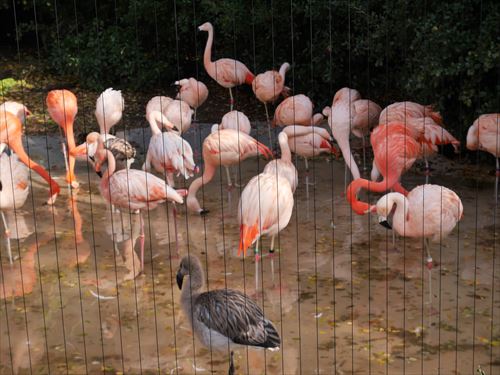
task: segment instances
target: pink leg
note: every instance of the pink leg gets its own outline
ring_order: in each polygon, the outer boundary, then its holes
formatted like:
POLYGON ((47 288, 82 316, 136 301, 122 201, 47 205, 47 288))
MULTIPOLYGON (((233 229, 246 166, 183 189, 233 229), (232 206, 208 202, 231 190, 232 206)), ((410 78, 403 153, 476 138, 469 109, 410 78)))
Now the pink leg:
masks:
POLYGON ((176 251, 177 255, 179 254, 178 237, 177 218, 177 212, 175 203, 173 203, 173 213, 174 227, 174 231, 176 247, 176 251))
POLYGON ((142 214, 142 211, 139 212, 141 230, 140 234, 140 238, 141 258, 141 271, 145 270, 144 269, 144 245, 145 241, 144 226, 144 222, 142 214))

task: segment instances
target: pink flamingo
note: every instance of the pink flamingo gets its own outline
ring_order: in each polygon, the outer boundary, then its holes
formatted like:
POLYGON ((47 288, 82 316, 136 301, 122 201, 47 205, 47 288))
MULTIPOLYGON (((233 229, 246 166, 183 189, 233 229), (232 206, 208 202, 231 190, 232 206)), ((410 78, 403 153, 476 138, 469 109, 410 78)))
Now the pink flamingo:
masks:
POLYGON ((360 178, 360 173, 350 148, 349 137, 351 133, 363 140, 363 162, 365 162, 365 137, 369 132, 370 128, 376 125, 382 108, 370 100, 362 100, 360 93, 356 90, 345 87, 337 91, 333 99, 332 106, 323 108, 323 114, 328 118, 328 122, 333 135, 341 150, 346 164, 350 170, 354 179, 360 178))
POLYGON ((47 109, 50 116, 60 127, 64 132, 66 138, 67 146, 63 143, 62 147, 65 160, 66 174, 66 181, 73 188, 78 188, 79 184, 74 173, 75 161, 76 145, 74 137, 74 132, 73 125, 78 111, 77 100, 76 96, 70 90, 53 90, 48 93, 46 100, 47 109))
POLYGON ((202 82, 192 78, 187 79, 181 79, 174 84, 180 86, 180 90, 175 98, 186 102, 190 107, 194 109, 194 119, 196 119, 197 108, 201 106, 205 102, 208 97, 209 93, 207 86, 202 82))
POLYGON ((352 208, 356 213, 361 215, 366 213, 370 209, 370 205, 364 202, 358 201, 357 196, 358 192, 361 188, 376 192, 384 192, 388 190, 393 189, 405 195, 409 193, 400 185, 399 180, 402 174, 412 166, 415 161, 421 154, 421 145, 418 140, 423 136, 423 129, 419 133, 401 123, 391 123, 386 125, 381 125, 374 129, 371 135, 371 143, 374 154, 374 164, 382 174, 383 180, 379 182, 373 182, 362 178, 356 179, 348 186, 346 193, 346 197, 352 208))
POLYGON ((26 122, 27 117, 31 116, 32 114, 30 110, 24 105, 20 103, 12 101, 7 101, 0 105, 0 112, 5 111, 10 113, 17 117, 18 117, 22 124, 25 124, 26 122))
POLYGON ((274 250, 274 239, 276 235, 288 225, 292 214, 294 203, 293 192, 288 179, 279 174, 273 174, 261 173, 251 179, 242 192, 239 203, 238 211, 238 215, 240 226, 240 240, 238 256, 242 254, 246 256, 247 249, 254 243, 256 243, 255 249, 256 281, 256 290, 258 287, 258 264, 260 259, 258 242, 261 236, 266 235, 272 236, 270 252, 272 254, 274 250))
POLYGON ((282 101, 278 106, 275 111, 273 122, 273 126, 303 125, 305 126, 316 125, 323 120, 323 115, 319 113, 313 115, 313 104, 310 98, 302 94, 291 96, 282 101))
POLYGON ((7 145, 12 151, 16 153, 20 161, 37 173, 49 184, 49 200, 46 202, 51 205, 54 204, 60 191, 60 188, 56 181, 54 181, 45 169, 29 158, 24 149, 22 142, 22 123, 20 119, 14 115, 6 111, 0 111, 0 155, 7 145))
POLYGON ((204 161, 204 170, 203 175, 192 182, 189 188, 189 192, 187 198, 187 205, 190 210, 202 214, 210 212, 206 209, 202 209, 196 197, 197 191, 204 185, 210 182, 214 176, 217 165, 228 166, 234 165, 248 158, 257 156, 261 154, 268 158, 272 157, 271 151, 264 145, 245 133, 236 131, 232 129, 223 129, 212 133, 204 139, 202 153, 204 161))
POLYGON ((178 134, 184 133, 189 130, 190 126, 191 126, 193 114, 194 112, 188 104, 182 100, 177 100, 173 100, 168 104, 163 113, 167 119, 162 121, 163 124, 166 129, 176 132, 178 134))
MULTIPOLYGON (((385 108, 380 114, 379 121, 380 124, 386 124, 392 122, 397 122, 405 124, 407 126, 415 128, 420 132, 420 128, 424 129, 423 143, 421 141, 421 156, 424 160, 427 173, 429 170, 428 157, 438 152, 438 145, 451 144, 457 153, 460 143, 453 135, 443 128, 443 122, 440 113, 434 110, 432 106, 426 106, 416 103, 407 101, 394 103, 385 108)), ((379 177, 376 168, 372 169, 372 179, 375 180, 379 177)))
POLYGON ((99 187, 101 194, 111 205, 133 211, 139 210, 141 230, 140 240, 141 252, 141 270, 144 270, 144 224, 142 211, 156 208, 160 204, 168 200, 174 202, 182 204, 183 200, 182 196, 186 194, 186 190, 180 190, 176 191, 159 178, 147 172, 133 169, 127 170, 122 170, 115 172, 115 159, 111 151, 104 148, 100 141, 96 155, 96 159, 95 170, 100 174, 103 163, 107 161, 107 168, 101 180, 99 187))
POLYGON ((241 62, 237 60, 226 58, 219 59, 214 62, 211 60, 212 48, 214 36, 214 30, 211 22, 207 22, 200 26, 199 25, 199 30, 208 32, 208 36, 203 59, 205 68, 210 77, 223 87, 229 89, 230 99, 230 109, 232 112, 234 101, 232 91, 233 87, 244 84, 252 85, 254 78, 254 74, 241 62))
POLYGON ((258 100, 264 104, 269 133, 269 137, 271 140, 270 119, 267 104, 275 102, 282 93, 285 97, 289 95, 290 89, 284 85, 286 72, 290 69, 290 63, 284 62, 278 71, 272 70, 256 75, 254 80, 252 83, 252 88, 254 93, 258 100))
POLYGON ((496 200, 498 196, 498 181, 500 174, 500 165, 499 161, 500 153, 500 113, 493 113, 491 114, 485 114, 478 117, 468 131, 467 136, 467 148, 472 151, 479 150, 485 151, 493 155, 496 159, 496 171, 495 194, 496 200))
POLYGON ((165 115, 165 111, 167 107, 174 99, 171 98, 166 96, 155 96, 149 100, 146 106, 146 117, 148 117, 148 114, 154 111, 157 111, 165 115))

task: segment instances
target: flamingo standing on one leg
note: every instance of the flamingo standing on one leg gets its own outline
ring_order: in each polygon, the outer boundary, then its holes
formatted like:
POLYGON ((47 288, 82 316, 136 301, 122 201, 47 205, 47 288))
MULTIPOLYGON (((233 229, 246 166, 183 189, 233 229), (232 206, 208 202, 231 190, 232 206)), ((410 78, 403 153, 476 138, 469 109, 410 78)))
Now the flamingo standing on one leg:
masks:
POLYGON ((328 118, 328 122, 333 135, 341 150, 346 164, 350 170, 354 179, 360 178, 360 173, 350 148, 349 137, 351 133, 363 140, 363 162, 365 162, 365 151, 364 138, 369 132, 370 128, 376 125, 382 108, 370 100, 362 100, 360 93, 356 90, 345 87, 337 91, 333 99, 332 106, 323 108, 323 114, 328 118))
POLYGON ((477 150, 485 151, 493 155, 496 159, 496 170, 495 193, 495 200, 498 200, 498 183, 500 175, 500 165, 499 161, 500 153, 500 113, 494 113, 490 114, 484 114, 474 121, 473 125, 469 129, 467 135, 467 148, 472 151, 477 150))
POLYGON ((399 123, 391 123, 386 125, 381 125, 374 129, 371 135, 371 143, 374 154, 374 164, 383 176, 383 180, 379 182, 373 182, 362 178, 356 179, 348 186, 346 193, 346 197, 352 208, 356 213, 361 215, 366 213, 370 209, 370 205, 364 202, 358 201, 357 196, 358 192, 361 188, 376 192, 384 192, 390 189, 393 189, 407 196, 407 191, 400 185, 399 180, 402 174, 412 166, 415 161, 421 154, 421 146, 419 140, 423 135, 423 130, 419 133, 414 129, 407 127, 403 124, 399 123))
POLYGON ((230 109, 232 112, 234 101, 232 91, 232 87, 244 84, 252 85, 254 78, 254 74, 240 61, 228 58, 222 58, 215 61, 211 61, 212 48, 214 36, 214 31, 211 22, 207 22, 200 26, 199 25, 199 30, 208 32, 208 36, 203 59, 205 68, 210 77, 223 87, 229 89, 230 99, 230 109))
POLYGON ((269 138, 271 141, 271 132, 270 125, 271 127, 267 104, 275 102, 282 93, 285 97, 289 95, 290 89, 284 85, 285 83, 285 76, 290 67, 290 63, 284 62, 278 71, 272 70, 256 75, 254 80, 252 83, 252 88, 254 93, 258 100, 264 104, 269 134, 269 138))
POLYGON ((46 99, 47 109, 50 116, 63 130, 66 138, 67 146, 63 143, 62 145, 63 153, 65 158, 66 174, 66 180, 72 188, 78 188, 79 184, 74 173, 76 145, 74 137, 74 132, 73 125, 78 111, 77 100, 76 96, 69 90, 64 89, 62 90, 53 90, 49 92, 46 99))
POLYGON ((275 111, 273 122, 273 126, 303 125, 305 126, 316 125, 323 120, 324 116, 321 113, 313 114, 313 104, 310 98, 302 94, 301 94, 288 97, 279 104, 275 111))
POLYGON ((425 238, 425 246, 427 254, 426 262, 429 273, 429 283, 430 301, 432 297, 431 283, 432 278, 430 273, 433 263, 430 251, 429 237, 435 242, 441 243, 443 238, 447 237, 463 217, 463 205, 457 194, 448 188, 437 185, 426 184, 418 186, 411 190, 406 197, 402 194, 395 192, 387 194, 379 199, 376 205, 371 209, 378 214, 380 223, 389 229, 394 229, 400 236, 415 238, 425 238), (391 228, 387 221, 387 217, 392 213, 395 205, 391 228))
POLYGON ((236 164, 250 157, 254 157, 261 154, 268 158, 272 157, 271 151, 264 145, 247 134, 230 129, 223 129, 212 133, 205 138, 202 151, 204 162, 204 170, 203 175, 192 182, 189 188, 189 193, 187 197, 187 205, 190 210, 204 215, 210 211, 202 209, 196 197, 196 194, 200 187, 211 181, 215 174, 216 167, 220 165, 224 166, 228 166, 236 164))
POLYGON ((111 151, 104 149, 101 142, 96 153, 96 162, 95 166, 96 172, 100 172, 103 164, 106 160, 108 166, 100 182, 99 189, 103 197, 114 206, 131 210, 139 210, 141 229, 140 241, 141 245, 141 270, 144 270, 144 224, 142 211, 146 209, 154 209, 160 204, 168 200, 174 202, 182 204, 183 200, 182 196, 187 192, 184 190, 176 191, 159 178, 147 172, 134 169, 115 171, 115 160, 111 151))
POLYGON ((189 104, 190 107, 194 109, 194 120, 196 120, 197 108, 201 106, 205 102, 208 97, 209 93, 207 86, 203 82, 199 81, 194 78, 190 78, 188 79, 182 79, 174 83, 180 87, 180 88, 176 98, 185 102, 189 104))
POLYGON ((60 191, 60 188, 56 181, 53 180, 45 169, 29 158, 24 149, 22 142, 22 124, 18 117, 6 111, 0 111, 0 155, 7 146, 18 155, 19 160, 41 176, 49 185, 49 200, 46 202, 51 205, 54 204, 60 191))

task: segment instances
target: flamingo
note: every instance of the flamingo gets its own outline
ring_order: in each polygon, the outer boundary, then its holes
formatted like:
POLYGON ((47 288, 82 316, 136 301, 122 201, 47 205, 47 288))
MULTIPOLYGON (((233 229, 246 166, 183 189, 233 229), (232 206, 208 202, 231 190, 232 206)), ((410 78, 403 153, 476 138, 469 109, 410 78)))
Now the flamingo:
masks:
POLYGON ((381 125, 374 129, 371 135, 371 143, 374 154, 374 164, 382 174, 383 178, 382 182, 374 182, 361 178, 355 179, 348 187, 346 193, 346 197, 352 208, 356 213, 361 215, 366 213, 370 208, 369 204, 357 200, 358 191, 362 188, 375 192, 384 192, 390 189, 393 189, 405 195, 409 193, 400 185, 399 180, 402 174, 412 166, 416 159, 420 156, 421 148, 419 140, 423 135, 423 128, 419 132, 415 129, 407 127, 403 124, 395 122, 385 125, 381 125))
POLYGON ((237 60, 226 58, 222 58, 215 61, 211 61, 212 48, 214 36, 214 30, 212 25, 209 21, 199 26, 199 30, 208 32, 208 36, 203 59, 205 68, 209 76, 217 82, 221 86, 229 89, 230 99, 230 109, 232 112, 234 101, 232 91, 233 87, 244 84, 245 83, 251 86, 254 79, 254 74, 241 62, 237 60))
POLYGON ((467 136, 467 142, 466 146, 470 151, 480 150, 485 151, 493 155, 496 159, 495 200, 498 196, 498 182, 500 175, 500 165, 499 161, 500 153, 500 113, 494 113, 490 114, 484 114, 478 117, 468 131, 467 136))
MULTIPOLYGON (((220 129, 231 129, 242 132, 246 134, 250 134, 251 130, 251 126, 250 121, 244 113, 239 111, 234 110, 225 114, 222 118, 220 124, 214 124, 211 129, 212 133, 216 132, 220 129)), ((227 166, 225 167, 228 183, 228 187, 230 190, 233 186, 231 179, 230 168, 231 167, 227 166)), ((238 185, 235 183, 236 187, 238 185)), ((237 180, 237 177, 234 178, 237 180)))
POLYGON ((189 192, 187 198, 187 205, 190 210, 202 214, 210 212, 206 209, 202 209, 196 197, 196 194, 200 187, 211 181, 215 173, 216 167, 220 165, 224 166, 228 166, 236 164, 248 158, 258 156, 259 152, 267 158, 273 157, 271 151, 264 145, 245 133, 230 129, 223 129, 212 133, 204 139, 202 153, 204 161, 204 171, 202 176, 194 180, 189 187, 189 192))
POLYGON ((360 93, 356 90, 345 87, 337 91, 333 99, 332 106, 323 108, 323 115, 327 117, 331 131, 341 150, 346 164, 350 170, 354 179, 360 178, 360 172, 351 151, 349 141, 350 132, 363 140, 363 160, 365 160, 365 135, 369 133, 369 129, 377 124, 381 108, 377 104, 369 100, 362 100, 360 93))
POLYGON ((99 187, 101 194, 111 205, 127 209, 134 211, 139 209, 141 232, 140 236, 141 256, 141 270, 144 270, 144 223, 142 211, 156 208, 160 204, 168 200, 174 202, 182 204, 186 190, 175 190, 169 186, 161 179, 147 172, 133 169, 116 171, 115 159, 111 151, 104 148, 102 142, 100 142, 96 154, 96 161, 95 168, 96 172, 101 173, 102 164, 107 161, 107 169, 102 178, 99 187))
MULTIPOLYGON (((424 129, 423 143, 421 141, 421 156, 424 160, 427 174, 429 171, 428 157, 438 152, 437 145, 451 144, 457 153, 460 143, 453 135, 443 128, 443 121, 439 112, 435 111, 433 107, 429 105, 425 106, 414 102, 407 101, 394 103, 385 108, 380 114, 379 121, 380 124, 386 124, 392 122, 399 122, 411 127, 416 128, 420 131, 419 127, 424 129)), ((372 171, 372 180, 378 178, 378 174, 375 167, 372 171)))
POLYGON ((0 111, 0 155, 8 144, 11 150, 16 153, 20 161, 37 173, 49 184, 49 198, 46 204, 54 204, 60 191, 60 188, 56 181, 54 181, 45 169, 29 158, 24 149, 22 142, 22 123, 20 119, 14 115, 6 111, 0 111))
POLYGON ((284 62, 278 71, 272 70, 256 75, 254 80, 252 83, 252 88, 254 93, 258 100, 264 104, 266 115, 267 124, 268 124, 269 137, 271 140, 270 119, 267 104, 275 102, 282 93, 285 97, 289 95, 290 89, 284 85, 286 72, 290 69, 290 63, 284 62))
POLYGON ((66 138, 67 146, 63 143, 62 147, 65 160, 66 174, 66 181, 73 188, 78 188, 79 184, 74 173, 76 145, 74 137, 74 132, 73 125, 78 111, 77 100, 76 96, 69 90, 64 89, 62 90, 53 90, 49 92, 46 99, 47 109, 50 116, 63 130, 66 138))
POLYGON ((173 100, 172 98, 165 96, 155 96, 149 100, 146 106, 146 117, 148 117, 148 114, 154 111, 156 111, 160 112, 164 114, 167 107, 173 100))
POLYGON ((174 174, 181 175, 187 180, 196 173, 196 167, 193 158, 193 152, 189 143, 174 132, 162 132, 154 119, 154 115, 159 113, 157 111, 149 114, 148 119, 152 133, 143 169, 150 172, 152 168, 159 173, 166 174, 168 185, 174 187, 175 183, 173 178, 174 174))
POLYGON ((125 140, 109 134, 110 129, 118 123, 122 117, 124 106, 124 102, 121 91, 115 90, 108 88, 99 96, 96 102, 96 106, 95 115, 100 128, 99 133, 95 132, 89 133, 85 142, 77 147, 74 151, 74 155, 81 157, 86 155, 90 163, 94 165, 94 158, 99 142, 103 142, 105 148, 111 150, 115 158, 117 170, 130 167, 134 161, 136 154, 136 150, 130 143, 125 140))
POLYGON ((242 192, 239 203, 238 210, 238 216, 240 227, 240 241, 238 255, 242 255, 246 256, 247 249, 254 243, 256 243, 255 250, 256 276, 256 290, 258 287, 258 263, 260 259, 258 242, 261 236, 268 235, 272 237, 271 244, 271 255, 274 250, 274 237, 289 224, 292 213, 294 204, 293 191, 288 179, 279 174, 261 173, 251 179, 242 192))
POLYGON ((379 223, 389 229, 393 228, 400 236, 414 238, 424 238, 427 255, 426 263, 428 268, 430 302, 432 298, 432 277, 431 272, 433 265, 433 260, 430 251, 429 239, 439 243, 452 232, 456 225, 463 218, 463 206, 461 200, 455 192, 445 187, 437 185, 425 184, 413 188, 406 197, 402 193, 395 192, 387 194, 380 198, 375 206, 370 209, 379 215, 379 223), (388 224, 387 218, 393 211, 392 227, 388 224))
POLYGON ((291 96, 282 101, 278 106, 275 111, 273 122, 273 126, 303 125, 305 126, 316 125, 323 120, 323 115, 319 113, 313 115, 313 104, 310 98, 302 94, 291 96))
POLYGON ((180 86, 176 99, 182 100, 189 104, 190 107, 194 109, 194 119, 196 119, 197 108, 201 106, 205 102, 208 97, 209 92, 207 86, 202 82, 195 79, 191 77, 187 79, 181 79, 173 84, 180 86))
POLYGON ((18 117, 22 124, 25 124, 26 122, 27 117, 32 115, 31 111, 24 105, 20 103, 12 101, 7 101, 0 105, 0 112, 5 111, 10 113, 17 117, 18 117))

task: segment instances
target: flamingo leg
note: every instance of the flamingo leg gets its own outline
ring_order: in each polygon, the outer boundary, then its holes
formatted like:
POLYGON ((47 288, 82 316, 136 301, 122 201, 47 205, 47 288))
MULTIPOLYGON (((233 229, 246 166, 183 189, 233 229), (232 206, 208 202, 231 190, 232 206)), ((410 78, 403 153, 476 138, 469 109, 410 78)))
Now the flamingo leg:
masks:
MULTIPOLYGON (((61 144, 64 158, 66 174, 68 176, 70 176, 68 161, 68 155, 66 145, 63 141, 61 144)), ((69 181, 67 177, 67 182, 68 192, 71 188, 71 186, 69 181)))
POLYGON ((144 244, 145 240, 144 227, 144 222, 142 214, 142 211, 139 211, 140 227, 141 227, 140 232, 140 237, 139 235, 140 240, 141 256, 141 271, 145 270, 144 269, 144 244))
POLYGON ((230 100, 230 111, 233 111, 233 108, 234 100, 232 92, 232 88, 229 88, 230 100))
POLYGON ((363 135, 362 139, 363 157, 363 171, 365 171, 367 170, 366 165, 366 147, 365 136, 363 135))
POLYGON ((274 251, 275 235, 272 235, 271 242, 270 251, 269 249, 269 254, 271 258, 271 274, 273 285, 275 280, 274 273, 275 269, 274 268, 274 251))
POLYGON ((173 204, 173 208, 172 210, 173 214, 174 226, 174 231, 176 247, 176 254, 179 254, 178 236, 177 219, 177 211, 175 203, 171 203, 173 204))
POLYGON ((10 233, 5 216, 3 211, 0 211, 5 230, 6 244, 9 258, 9 262, 11 266, 13 263, 11 248, 10 233))
POLYGON ((425 241, 425 245, 427 256, 426 262, 428 275, 429 285, 429 299, 428 303, 431 304, 432 302, 432 273, 433 261, 432 257, 430 253, 430 243, 428 238, 426 238, 425 241))
POLYGON ((260 290, 259 289, 259 264, 260 260, 259 249, 259 241, 260 237, 258 237, 256 241, 255 250, 254 249, 255 255, 255 283, 256 291, 260 290))
POLYGON ((272 138, 271 127, 269 115, 267 104, 267 103, 264 102, 264 105, 266 114, 266 118, 268 129, 268 133, 270 145, 272 146, 272 138))
POLYGON ((230 167, 226 166, 225 167, 227 178, 227 180, 228 188, 232 188, 233 186, 231 179, 229 168, 230 167))

